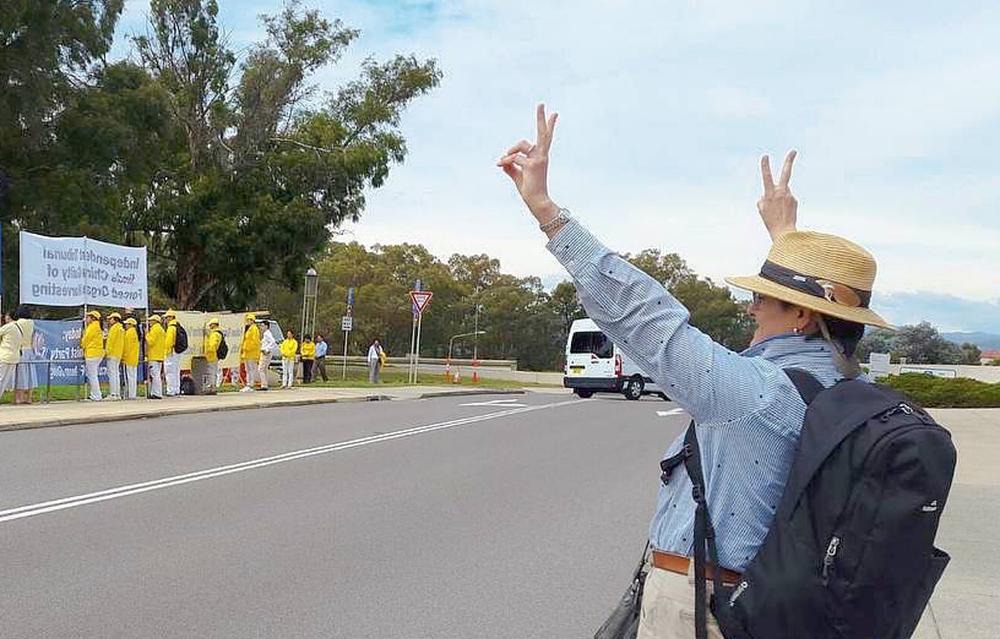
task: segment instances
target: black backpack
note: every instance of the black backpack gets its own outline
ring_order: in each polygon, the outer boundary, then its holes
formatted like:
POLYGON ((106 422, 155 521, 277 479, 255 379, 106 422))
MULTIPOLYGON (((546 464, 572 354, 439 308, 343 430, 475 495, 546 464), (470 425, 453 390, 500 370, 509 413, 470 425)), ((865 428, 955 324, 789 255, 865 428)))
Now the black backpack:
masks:
POLYGON ((225 338, 225 334, 220 331, 218 331, 220 335, 220 342, 217 349, 217 359, 222 360, 226 358, 229 352, 229 348, 225 338))
POLYGON ((188 336, 183 326, 178 323, 176 327, 176 335, 174 347, 174 352, 178 354, 183 353, 188 347, 188 336))
MULTIPOLYGON (((957 455, 948 432, 906 397, 889 388, 857 380, 843 380, 827 390, 808 373, 792 369, 786 371, 808 406, 799 444, 780 505, 763 544, 746 569, 739 584, 724 585, 716 571, 710 607, 726 639, 852 639, 857 638, 904 639, 911 636, 950 557, 932 545, 952 482, 957 455)), ((696 638, 706 638, 705 581, 706 545, 709 560, 717 565, 716 541, 705 498, 700 454, 693 421, 680 454, 661 462, 665 480, 676 466, 684 464, 691 478, 696 508, 695 529, 696 638)))

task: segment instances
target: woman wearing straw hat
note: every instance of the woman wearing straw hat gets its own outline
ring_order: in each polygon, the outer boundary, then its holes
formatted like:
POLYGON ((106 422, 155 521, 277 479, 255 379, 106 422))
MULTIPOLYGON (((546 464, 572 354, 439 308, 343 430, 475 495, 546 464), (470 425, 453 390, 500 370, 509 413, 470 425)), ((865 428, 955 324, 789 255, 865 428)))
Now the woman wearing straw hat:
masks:
MULTIPOLYGON (((718 344, 688 323, 689 312, 657 282, 610 250, 549 197, 547 185, 548 160, 556 119, 539 106, 536 114, 537 142, 520 141, 498 160, 549 240, 548 248, 572 276, 589 317, 688 412, 697 423, 711 519, 715 523, 719 557, 724 581, 736 580, 762 543, 784 488, 806 407, 783 368, 805 369, 825 386, 860 373, 854 351, 866 325, 889 327, 884 320, 868 308, 876 269, 874 258, 861 247, 837 236, 795 230, 797 204, 788 187, 795 154, 790 152, 777 185, 773 181, 766 156, 761 163, 765 194, 757 205, 774 243, 758 275, 728 278, 727 282, 755 294, 749 310, 757 325, 750 347, 739 355, 718 344)), ((691 498, 691 483, 682 467, 661 490, 649 532, 652 567, 645 582, 638 638, 694 637, 694 582, 688 575, 691 562, 695 503, 691 498)), ((679 451, 684 441, 679 436, 667 450, 666 457, 679 451)), ((723 636, 710 618, 710 637, 723 636)))

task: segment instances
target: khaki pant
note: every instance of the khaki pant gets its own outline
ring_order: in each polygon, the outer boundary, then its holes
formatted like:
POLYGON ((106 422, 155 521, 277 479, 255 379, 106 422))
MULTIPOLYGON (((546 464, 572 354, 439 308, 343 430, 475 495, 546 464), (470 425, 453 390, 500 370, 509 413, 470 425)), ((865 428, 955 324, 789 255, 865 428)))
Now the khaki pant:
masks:
MULTIPOLYGON (((692 563, 688 576, 651 567, 645 581, 637 639, 695 639, 695 583, 692 563)), ((724 639, 710 610, 706 609, 707 619, 707 636, 711 639, 724 639)), ((712 583, 708 582, 706 591, 709 596, 712 592, 712 583)))

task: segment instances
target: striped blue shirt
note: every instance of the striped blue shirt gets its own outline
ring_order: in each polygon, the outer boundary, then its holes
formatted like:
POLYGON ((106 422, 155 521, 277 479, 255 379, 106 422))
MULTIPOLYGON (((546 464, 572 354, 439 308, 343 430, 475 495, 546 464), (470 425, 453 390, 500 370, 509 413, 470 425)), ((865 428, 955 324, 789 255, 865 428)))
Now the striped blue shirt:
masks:
MULTIPOLYGON (((797 446, 806 407, 782 368, 806 369, 827 387, 842 377, 834 364, 831 346, 821 339, 792 334, 774 336, 737 355, 690 325, 688 310, 651 277, 605 247, 575 219, 562 228, 547 246, 572 276, 588 316, 696 421, 711 517, 716 530, 720 565, 741 572, 761 545, 778 506, 797 446)), ((669 484, 660 487, 657 506, 650 528, 650 542, 654 548, 689 556, 693 554, 693 529, 695 506, 684 466, 675 469, 669 484)), ((683 434, 670 443, 665 458, 681 450, 683 434)), ((659 479, 659 469, 650 468, 650 476, 659 479)))

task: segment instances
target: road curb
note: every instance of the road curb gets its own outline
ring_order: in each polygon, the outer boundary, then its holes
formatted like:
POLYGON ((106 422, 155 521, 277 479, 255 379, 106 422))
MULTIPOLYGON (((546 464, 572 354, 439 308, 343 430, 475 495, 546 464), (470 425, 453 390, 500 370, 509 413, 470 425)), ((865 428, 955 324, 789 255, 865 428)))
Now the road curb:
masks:
POLYGON ((424 393, 414 399, 423 399, 452 396, 456 397, 482 395, 519 395, 527 393, 522 389, 491 389, 484 388, 480 389, 474 389, 458 391, 439 391, 424 393))
POLYGON ((360 396, 331 398, 293 399, 270 402, 258 402, 247 404, 192 408, 168 407, 164 410, 150 413, 72 417, 17 424, 0 424, 0 432, 79 425, 150 419, 173 416, 270 408, 277 408, 342 403, 354 403, 378 401, 400 401, 452 396, 462 396, 496 394, 524 394, 525 390, 497 389, 484 388, 456 391, 440 391, 425 393, 411 397, 394 397, 384 394, 372 394, 360 396))

